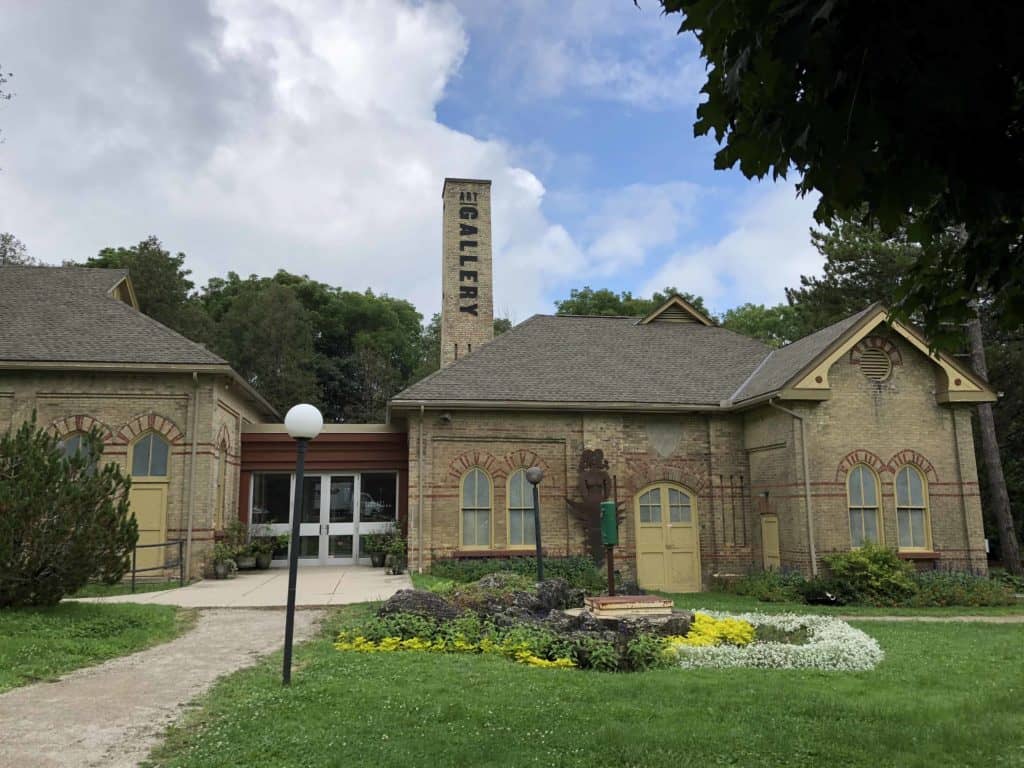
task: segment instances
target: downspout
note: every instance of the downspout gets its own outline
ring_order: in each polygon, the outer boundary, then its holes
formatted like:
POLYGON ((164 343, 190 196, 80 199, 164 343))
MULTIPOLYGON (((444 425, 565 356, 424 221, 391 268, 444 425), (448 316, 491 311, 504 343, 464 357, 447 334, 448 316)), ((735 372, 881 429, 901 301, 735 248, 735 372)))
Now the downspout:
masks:
POLYGON ((418 456, 417 463, 417 478, 418 492, 416 528, 417 536, 417 572, 422 574, 423 570, 423 476, 424 472, 423 465, 424 457, 423 434, 424 404, 420 403, 417 445, 418 456))
POLYGON ((808 465, 805 421, 803 417, 793 411, 777 405, 773 397, 768 400, 769 406, 789 415, 798 421, 800 426, 801 450, 804 481, 805 505, 807 512, 807 529, 809 540, 812 576, 818 575, 811 494, 808 465))
POLYGON ((185 554, 187 575, 191 579, 192 569, 192 549, 193 523, 195 499, 195 474, 197 455, 197 443, 199 386, 198 373, 193 371, 192 417, 189 477, 189 494, 187 512, 187 525, 185 554))

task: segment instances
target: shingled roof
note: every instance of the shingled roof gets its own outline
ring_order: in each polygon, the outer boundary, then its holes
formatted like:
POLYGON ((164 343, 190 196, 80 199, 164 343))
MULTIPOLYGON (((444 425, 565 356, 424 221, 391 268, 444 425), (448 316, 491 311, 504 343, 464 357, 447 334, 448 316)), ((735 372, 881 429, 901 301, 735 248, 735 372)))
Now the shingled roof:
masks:
POLYGON ((879 304, 874 304, 859 312, 809 335, 773 351, 767 356, 750 377, 730 399, 737 404, 775 392, 783 388, 790 379, 807 366, 837 341, 867 315, 878 308, 879 304))
POLYGON ((215 365, 228 366, 222 358, 163 325, 113 295, 113 291, 128 275, 127 270, 74 267, 0 266, 0 362, 36 362, 215 365))
POLYGON ((639 324, 636 317, 535 315, 473 353, 404 390, 393 399, 393 406, 415 402, 530 402, 594 404, 648 404, 716 406, 731 396, 770 351, 763 343, 718 327, 692 323, 661 323, 639 324))
POLYGON ((877 304, 775 351, 758 341, 719 327, 692 323, 642 323, 635 317, 536 315, 476 351, 397 394, 390 404, 396 407, 424 404, 457 407, 484 407, 497 403, 579 408, 621 407, 730 408, 771 396, 783 389, 794 377, 852 330, 869 314, 879 308, 877 304))

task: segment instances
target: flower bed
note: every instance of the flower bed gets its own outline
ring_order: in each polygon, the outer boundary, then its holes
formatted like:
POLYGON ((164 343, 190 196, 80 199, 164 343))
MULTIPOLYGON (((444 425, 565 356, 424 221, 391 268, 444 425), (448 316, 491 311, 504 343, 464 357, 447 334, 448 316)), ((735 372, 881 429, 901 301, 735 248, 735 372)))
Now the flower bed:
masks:
POLYGON ((754 626, 755 636, 759 627, 769 627, 784 633, 806 633, 806 643, 794 644, 774 641, 750 643, 739 645, 729 643, 696 645, 677 638, 671 638, 670 646, 677 655, 679 666, 686 668, 740 668, 811 669, 845 671, 864 671, 873 669, 885 656, 875 639, 843 621, 832 617, 788 614, 728 614, 708 611, 702 613, 718 619, 733 619, 747 622, 754 626))

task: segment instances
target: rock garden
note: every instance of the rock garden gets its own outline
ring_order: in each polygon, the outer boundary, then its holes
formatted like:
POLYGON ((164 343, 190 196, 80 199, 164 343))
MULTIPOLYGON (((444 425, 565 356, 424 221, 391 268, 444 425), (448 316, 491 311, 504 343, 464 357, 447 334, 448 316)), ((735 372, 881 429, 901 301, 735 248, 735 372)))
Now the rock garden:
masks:
POLYGON ((336 639, 335 648, 342 652, 474 654, 498 655, 517 663, 542 668, 594 670, 600 672, 634 672, 663 667, 749 667, 859 671, 871 669, 884 657, 876 641, 839 619, 823 616, 749 614, 733 615, 715 612, 666 610, 665 614, 623 611, 611 616, 592 600, 585 604, 585 590, 558 576, 538 583, 519 573, 497 571, 465 585, 446 581, 433 590, 401 590, 379 608, 377 615, 345 628, 336 639))

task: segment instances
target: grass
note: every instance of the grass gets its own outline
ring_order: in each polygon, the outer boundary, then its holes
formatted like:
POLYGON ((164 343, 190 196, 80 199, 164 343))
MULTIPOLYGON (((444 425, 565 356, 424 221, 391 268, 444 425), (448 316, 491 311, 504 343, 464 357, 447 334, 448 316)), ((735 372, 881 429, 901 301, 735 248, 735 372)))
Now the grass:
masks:
MULTIPOLYGON (((120 582, 110 585, 96 582, 88 584, 69 597, 74 598, 80 598, 105 597, 131 594, 131 587, 130 582, 120 582)), ((180 580, 172 580, 170 581, 136 581, 135 594, 180 588, 180 580)))
POLYGON ((75 603, 62 603, 52 607, 7 609, 0 610, 0 691, 40 681, 53 680, 74 669, 95 664, 114 657, 125 655, 173 638, 192 625, 195 614, 168 606, 134 605, 130 604, 106 605, 75 603))
POLYGON ((298 647, 292 688, 280 686, 279 655, 220 681, 170 733, 149 759, 162 768, 269 765, 284 768, 295 766, 631 766, 726 765, 845 766, 1024 765, 1020 703, 1024 687, 1024 628, 1018 625, 866 623, 861 627, 880 641, 888 657, 873 673, 851 673, 739 670, 660 670, 633 675, 531 669, 499 658, 408 653, 366 654, 335 651, 330 642, 340 626, 370 612, 368 606, 352 606, 334 615, 320 638, 298 647))

